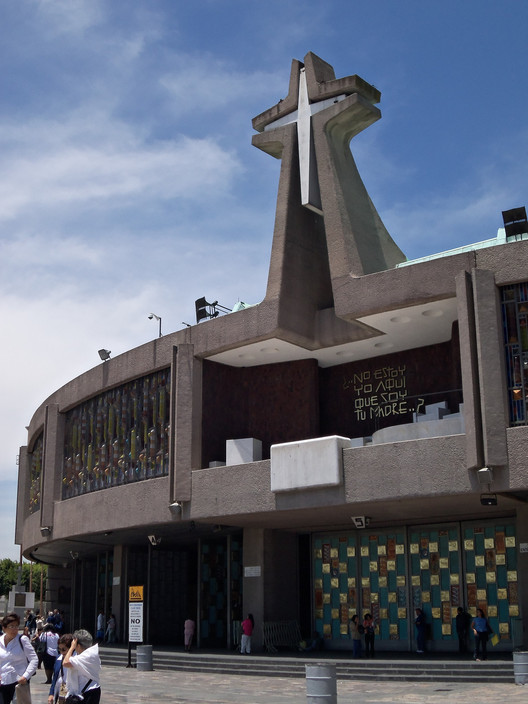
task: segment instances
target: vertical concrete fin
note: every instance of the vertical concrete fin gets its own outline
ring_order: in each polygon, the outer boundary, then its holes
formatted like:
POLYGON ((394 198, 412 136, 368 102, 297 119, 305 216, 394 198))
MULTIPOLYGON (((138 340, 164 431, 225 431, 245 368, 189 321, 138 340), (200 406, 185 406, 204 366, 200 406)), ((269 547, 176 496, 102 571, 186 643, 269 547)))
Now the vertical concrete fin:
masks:
POLYGON ((22 545, 23 529, 24 521, 28 514, 29 501, 30 497, 30 471, 28 450, 27 446, 22 446, 19 451, 18 475, 17 494, 17 502, 15 528, 15 544, 22 545))
POLYGON ((484 463, 482 439, 482 430, 478 362, 473 293, 471 275, 463 270, 456 278, 456 286, 457 306, 459 325, 460 353, 464 409, 464 415, 466 439, 466 463, 468 469, 481 468, 484 463))
POLYGON ((62 480, 65 418, 59 411, 58 404, 49 404, 46 408, 44 434, 42 472, 40 522, 42 526, 53 526, 55 501, 59 500, 61 496, 62 480))
POLYGON ((506 429, 508 422, 506 377, 499 295, 493 272, 474 268, 471 273, 473 290, 480 390, 480 399, 482 423, 484 462, 486 466, 498 467, 507 465, 508 459, 506 429))
POLYGON ((189 501, 191 497, 192 469, 192 454, 193 432, 192 422, 194 409, 193 402, 193 378, 194 346, 190 344, 183 344, 173 348, 173 356, 171 368, 171 398, 170 421, 171 428, 169 454, 170 502, 179 501, 189 501))

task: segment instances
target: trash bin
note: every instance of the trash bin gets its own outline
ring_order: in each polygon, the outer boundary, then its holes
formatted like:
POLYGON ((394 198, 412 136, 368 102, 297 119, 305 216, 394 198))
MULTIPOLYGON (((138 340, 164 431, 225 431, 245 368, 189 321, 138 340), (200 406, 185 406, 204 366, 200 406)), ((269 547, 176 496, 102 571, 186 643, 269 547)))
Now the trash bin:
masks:
POLYGON ((523 685, 528 683, 528 651, 513 651, 514 676, 515 684, 521 684, 523 685))
POLYGON ((153 671, 153 666, 152 645, 142 645, 136 647, 136 663, 138 671, 153 671))
POLYGON ((308 704, 337 704, 337 693, 336 666, 330 664, 319 663, 311 665, 305 665, 306 673, 306 680, 307 700, 308 704))

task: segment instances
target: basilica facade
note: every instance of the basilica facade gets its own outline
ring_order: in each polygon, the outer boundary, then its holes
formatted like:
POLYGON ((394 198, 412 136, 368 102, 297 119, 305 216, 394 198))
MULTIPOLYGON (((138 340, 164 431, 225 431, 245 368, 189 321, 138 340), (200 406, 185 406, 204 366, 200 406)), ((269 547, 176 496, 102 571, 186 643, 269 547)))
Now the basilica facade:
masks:
POLYGON ((255 147, 282 161, 266 297, 260 304, 216 317, 206 315, 195 324, 109 359, 57 390, 34 412, 20 456, 16 536, 25 557, 49 565, 48 599, 66 612, 70 627, 93 629, 98 611, 117 614, 120 639, 128 640, 130 586, 141 586, 144 597, 144 642, 177 645, 186 617, 196 620, 198 645, 210 648, 233 648, 242 616, 252 611, 256 621, 255 644, 265 645, 265 624, 297 622, 303 637, 318 631, 328 649, 352 649, 348 623, 355 613, 374 615, 378 650, 415 650, 414 613, 419 606, 426 614, 431 651, 459 650, 454 619, 459 605, 473 615, 484 609, 504 651, 521 644, 528 624, 528 235, 522 226, 500 228, 494 239, 410 262, 387 231, 360 178, 349 146, 353 136, 380 118, 378 91, 356 75, 338 79, 330 66, 312 53, 292 63, 288 97, 253 119, 255 147))

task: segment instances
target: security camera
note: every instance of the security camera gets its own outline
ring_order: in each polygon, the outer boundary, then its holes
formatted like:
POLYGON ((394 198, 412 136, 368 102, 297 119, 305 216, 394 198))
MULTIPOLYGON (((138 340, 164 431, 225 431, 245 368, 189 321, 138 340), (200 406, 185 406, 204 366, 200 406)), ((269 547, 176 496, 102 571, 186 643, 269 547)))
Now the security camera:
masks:
POLYGON ((153 314, 149 314, 148 317, 148 319, 153 319, 154 315, 153 317, 153 314))
POLYGON ((152 545, 155 546, 159 545, 161 542, 161 538, 156 538, 156 536, 152 534, 147 537, 152 545))
POLYGON ((481 505, 486 506, 497 506, 497 495, 495 494, 488 493, 486 494, 481 494, 480 499, 481 505))

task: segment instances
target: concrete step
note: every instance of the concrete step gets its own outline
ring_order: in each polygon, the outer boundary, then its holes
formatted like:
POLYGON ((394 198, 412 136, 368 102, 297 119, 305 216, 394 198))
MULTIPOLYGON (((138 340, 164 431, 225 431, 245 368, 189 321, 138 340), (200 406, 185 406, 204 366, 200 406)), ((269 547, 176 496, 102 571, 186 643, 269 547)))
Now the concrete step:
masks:
MULTIPOLYGON (((379 681, 452 682, 481 682, 514 683, 513 661, 506 656, 499 660, 480 662, 470 660, 440 659, 433 656, 422 658, 404 658, 387 653, 381 653, 377 659, 355 660, 326 652, 308 657, 299 657, 288 654, 274 656, 255 654, 242 656, 237 653, 183 653, 179 651, 153 650, 153 670, 187 671, 207 673, 238 674, 258 676, 305 677, 307 664, 326 663, 335 665, 337 678, 345 680, 379 681)), ((103 665, 113 667, 126 667, 128 663, 128 651, 124 648, 101 647, 100 652, 103 665)), ((136 654, 134 648, 131 653, 131 665, 136 667, 136 654)))

